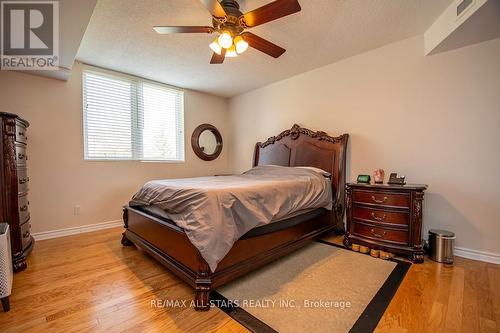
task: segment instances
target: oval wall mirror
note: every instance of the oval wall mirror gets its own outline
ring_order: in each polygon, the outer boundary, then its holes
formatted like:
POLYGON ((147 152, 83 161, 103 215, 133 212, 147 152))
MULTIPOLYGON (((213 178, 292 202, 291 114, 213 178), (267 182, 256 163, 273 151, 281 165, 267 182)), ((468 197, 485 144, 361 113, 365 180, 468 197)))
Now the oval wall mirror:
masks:
POLYGON ((195 129, 192 135, 191 139, 191 143, 193 150, 197 156, 203 160, 210 161, 216 159, 220 154, 222 150, 223 144, 222 137, 220 133, 215 126, 208 124, 202 124, 195 129))

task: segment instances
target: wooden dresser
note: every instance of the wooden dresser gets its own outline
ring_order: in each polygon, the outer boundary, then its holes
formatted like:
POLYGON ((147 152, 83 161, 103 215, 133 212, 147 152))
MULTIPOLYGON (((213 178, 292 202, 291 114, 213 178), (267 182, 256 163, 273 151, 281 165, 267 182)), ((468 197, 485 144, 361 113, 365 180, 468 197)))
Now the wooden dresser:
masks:
POLYGON ((424 195, 427 185, 391 185, 383 184, 377 185, 348 183, 346 187, 347 227, 343 245, 350 248, 353 243, 362 245, 372 249, 382 250, 406 256, 414 263, 423 263, 424 254, 421 237, 422 231, 422 211, 424 195))
POLYGON ((0 183, 1 187, 0 200, 0 222, 6 222, 10 225, 11 235, 11 243, 14 269, 15 273, 26 269, 26 257, 33 247, 34 243, 34 239, 31 235, 31 230, 28 195, 28 188, 29 178, 27 174, 27 138, 26 134, 29 123, 16 115, 10 113, 0 112, 0 168, 1 172, 0 183))

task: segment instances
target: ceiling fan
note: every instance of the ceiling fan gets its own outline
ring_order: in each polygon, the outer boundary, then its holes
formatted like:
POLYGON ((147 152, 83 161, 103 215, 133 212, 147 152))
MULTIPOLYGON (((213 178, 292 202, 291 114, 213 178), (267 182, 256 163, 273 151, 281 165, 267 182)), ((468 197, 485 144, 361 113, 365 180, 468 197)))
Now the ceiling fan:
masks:
POLYGON ((214 52, 210 64, 223 64, 225 57, 235 57, 247 50, 248 46, 252 47, 275 58, 280 57, 286 50, 246 30, 253 27, 287 16, 300 11, 301 7, 297 0, 277 0, 254 10, 244 14, 240 12, 237 0, 200 0, 207 8, 212 15, 212 20, 213 26, 153 26, 154 30, 160 34, 185 33, 219 33, 215 40, 209 46, 214 52))

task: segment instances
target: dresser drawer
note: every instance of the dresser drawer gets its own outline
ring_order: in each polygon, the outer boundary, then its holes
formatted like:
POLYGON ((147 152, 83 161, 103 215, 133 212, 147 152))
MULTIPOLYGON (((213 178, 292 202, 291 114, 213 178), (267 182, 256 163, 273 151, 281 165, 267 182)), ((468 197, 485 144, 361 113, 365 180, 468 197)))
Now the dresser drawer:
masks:
POLYGON ((27 140, 26 131, 27 130, 25 126, 18 122, 16 122, 16 131, 15 135, 16 139, 14 139, 18 142, 26 144, 27 140))
POLYGON ((409 212, 397 212, 389 211, 381 209, 375 209, 364 207, 353 207, 352 214, 352 218, 358 220, 362 220, 371 223, 379 224, 384 225, 392 225, 396 226, 407 227, 409 223, 409 212))
POLYGON ((26 153, 26 146, 23 144, 16 144, 16 162, 18 166, 26 166, 26 162, 27 158, 26 153))
POLYGON ((409 235, 407 231, 399 230, 386 229, 381 227, 371 226, 357 222, 353 222, 352 229, 351 231, 353 235, 361 236, 361 237, 382 241, 404 245, 407 245, 409 240, 409 235))
POLYGON ((19 168, 17 169, 18 183, 18 193, 26 193, 28 190, 28 186, 29 178, 27 175, 27 169, 25 168, 19 168))
POLYGON ((29 221, 23 223, 20 228, 21 228, 21 234, 22 244, 22 248, 25 249, 29 246, 31 238, 31 225, 29 221))
POLYGON ((410 206, 410 197, 408 194, 400 193, 371 192, 365 191, 354 191, 353 196, 353 200, 355 203, 359 203, 372 205, 392 207, 409 208, 410 206))
POLYGON ((26 222, 29 218, 30 214, 29 213, 29 204, 27 194, 18 197, 18 201, 19 219, 20 223, 22 223, 26 222))

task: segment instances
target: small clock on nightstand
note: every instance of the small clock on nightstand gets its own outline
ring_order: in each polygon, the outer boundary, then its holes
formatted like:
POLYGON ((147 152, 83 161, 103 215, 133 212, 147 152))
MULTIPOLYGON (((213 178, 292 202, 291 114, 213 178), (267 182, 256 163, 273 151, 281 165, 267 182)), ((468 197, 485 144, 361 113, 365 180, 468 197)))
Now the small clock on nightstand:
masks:
POLYGON ((414 263, 422 263, 424 258, 421 235, 422 231, 422 212, 424 195, 427 185, 412 185, 364 184, 348 183, 346 187, 347 228, 343 244, 350 249, 353 243, 362 245, 372 249, 382 250, 406 256, 414 263))

